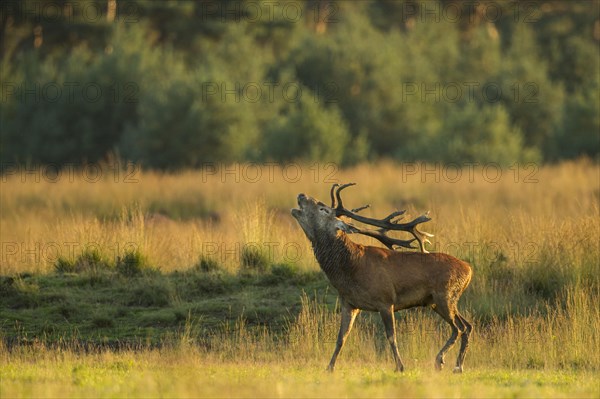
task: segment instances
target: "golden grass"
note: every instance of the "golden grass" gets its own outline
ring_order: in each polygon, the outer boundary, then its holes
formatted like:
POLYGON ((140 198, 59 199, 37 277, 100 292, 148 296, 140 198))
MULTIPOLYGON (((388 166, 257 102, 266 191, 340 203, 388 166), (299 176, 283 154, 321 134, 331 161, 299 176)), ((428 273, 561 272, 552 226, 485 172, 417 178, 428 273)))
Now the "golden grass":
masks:
MULTIPOLYGON (((8 349, 0 347, 0 380, 3 396, 12 397, 262 397, 395 397, 399 395, 417 397, 597 397, 600 392, 596 377, 599 366, 599 340, 596 333, 600 327, 600 315, 588 296, 583 293, 570 292, 564 309, 554 306, 548 316, 512 317, 504 322, 494 321, 476 335, 467 358, 466 373, 459 376, 451 374, 451 369, 436 374, 433 367, 434 354, 449 333, 435 319, 422 312, 409 312, 398 321, 399 345, 407 370, 401 375, 392 372, 393 364, 382 330, 377 328, 363 315, 359 318, 333 374, 326 373, 324 368, 333 349, 337 316, 316 302, 304 297, 302 313, 290 323, 285 337, 271 335, 266 329, 249 330, 241 318, 235 326, 212 332, 217 339, 209 350, 195 344, 195 327, 191 320, 175 346, 157 350, 83 352, 39 346, 8 349)), ((447 357, 450 366, 456 353, 455 348, 447 357)))
POLYGON ((440 166, 400 165, 387 162, 339 170, 324 165, 260 166, 260 178, 246 165, 229 166, 214 174, 200 171, 191 171, 174 174, 138 171, 127 176, 110 168, 97 182, 71 171, 50 182, 44 175, 19 174, 2 177, 1 208, 2 274, 9 274, 27 271, 44 272, 50 271, 57 256, 75 257, 86 247, 98 247, 108 256, 116 256, 126 248, 135 247, 143 251, 152 263, 164 271, 190 268, 203 252, 215 257, 231 271, 239 267, 239 252, 247 242, 265 246, 273 254, 273 262, 290 260, 304 268, 317 268, 305 238, 288 213, 298 193, 303 192, 329 202, 328 191, 331 183, 354 181, 359 185, 344 192, 348 206, 373 204, 364 214, 382 216, 395 209, 407 208, 413 216, 429 209, 434 220, 423 227, 435 235, 433 249, 451 253, 473 261, 476 273, 480 262, 488 263, 502 253, 519 266, 538 261, 542 253, 552 253, 576 263, 589 256, 598 257, 597 239, 600 235, 599 166, 585 160, 538 168, 503 169, 497 182, 498 169, 465 166, 458 179, 455 169, 440 166))
POLYGON ((596 397, 600 393, 593 373, 582 373, 528 370, 513 371, 490 368, 474 371, 458 376, 447 373, 436 374, 429 369, 414 369, 399 375, 372 363, 352 362, 331 375, 324 371, 321 364, 313 362, 260 362, 244 360, 222 361, 197 352, 157 351, 91 354, 82 356, 67 352, 58 353, 41 351, 34 356, 30 354, 13 355, 11 361, 0 365, 3 397, 27 397, 45 398, 94 397, 104 398, 125 397, 328 397, 446 397, 549 397, 556 398, 579 397, 596 397))
MULTIPOLYGON (((359 185, 344 192, 348 208, 369 203, 373 205, 364 214, 381 217, 393 210, 407 208, 412 216, 429 209, 433 218, 423 229, 435 234, 433 249, 451 253, 472 263, 475 275, 461 305, 464 315, 476 322, 476 333, 466 362, 470 388, 444 376, 436 389, 422 388, 433 383, 429 375, 436 352, 447 337, 448 330, 436 317, 418 310, 398 313, 399 348, 410 374, 400 381, 387 372, 393 365, 376 315, 361 314, 338 363, 341 374, 328 381, 321 373, 332 352, 340 316, 305 296, 301 313, 290 322, 283 336, 265 328, 249 329, 241 318, 235 327, 209 332, 215 336, 210 352, 195 345, 194 325, 202 320, 192 320, 181 337, 179 349, 139 354, 102 354, 81 358, 70 352, 47 353, 37 362, 28 355, 1 350, 6 392, 21 396, 48 396, 60 392, 55 366, 64 355, 72 396, 89 395, 100 396, 143 395, 186 396, 199 392, 208 396, 287 396, 354 396, 371 392, 379 397, 400 392, 416 396, 599 396, 590 374, 600 370, 599 256, 600 218, 600 167, 586 160, 539 168, 504 169, 497 182, 491 168, 464 169, 459 180, 446 169, 420 165, 398 165, 386 162, 336 171, 331 181, 325 181, 327 169, 322 165, 301 165, 302 177, 292 182, 281 167, 263 168, 263 176, 255 182, 245 181, 243 176, 211 174, 195 171, 172 174, 137 171, 134 182, 115 181, 111 175, 93 184, 81 178, 34 182, 21 180, 21 175, 3 177, 1 195, 2 274, 52 272, 57 255, 73 259, 86 247, 98 247, 105 257, 116 257, 127 248, 136 247, 164 272, 191 268, 202 255, 214 258, 223 268, 235 273, 240 269, 240 253, 246 244, 257 245, 269 253, 271 263, 286 262, 308 271, 318 268, 304 235, 289 214, 298 193, 303 192, 328 202, 330 183, 355 181, 359 185), (175 379, 172 384, 163 380, 153 362, 160 358, 175 379), (42 392, 22 381, 28 373, 45 384, 42 392), (282 386, 267 377, 272 374, 281 376, 282 386), (324 381, 320 387, 311 383, 315 380, 324 381), (232 385, 222 382, 233 377, 232 385), (117 381, 111 389, 107 381, 117 381)), ((362 242, 373 243, 367 238, 355 237, 362 242)), ((447 356, 450 365, 456 349, 447 356)))

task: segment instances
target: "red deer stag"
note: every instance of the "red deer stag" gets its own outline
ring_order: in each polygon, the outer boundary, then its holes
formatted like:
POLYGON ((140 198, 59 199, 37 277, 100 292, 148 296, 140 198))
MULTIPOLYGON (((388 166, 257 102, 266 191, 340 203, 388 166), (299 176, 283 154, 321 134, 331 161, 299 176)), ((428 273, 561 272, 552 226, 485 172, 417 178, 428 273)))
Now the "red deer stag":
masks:
POLYGON ((394 312, 418 306, 430 307, 450 325, 452 330, 451 336, 437 355, 435 365, 438 370, 442 369, 446 353, 461 336, 461 345, 454 372, 461 373, 473 326, 458 313, 457 304, 461 295, 471 280, 472 273, 470 265, 449 255, 441 253, 426 253, 424 243, 430 234, 417 231, 417 225, 431 219, 423 215, 408 223, 398 223, 395 219, 405 211, 395 212, 383 219, 371 219, 356 214, 366 207, 350 210, 343 208, 340 192, 354 183, 340 186, 336 184, 331 189, 332 207, 303 194, 298 195, 298 208, 291 211, 312 244, 315 256, 322 269, 339 294, 341 305, 341 324, 335 349, 328 367, 328 371, 333 371, 338 356, 347 338, 356 317, 361 310, 379 312, 381 316, 396 364, 396 371, 403 371, 404 366, 397 350, 394 312), (388 249, 354 243, 347 235, 351 233, 365 234, 381 241, 388 249), (359 229, 341 220, 340 215, 381 228, 376 231, 359 229), (389 237, 385 233, 390 230, 408 231, 415 236, 412 240, 400 240, 389 237), (422 252, 398 252, 393 250, 394 246, 410 247, 414 240, 418 241, 422 252))

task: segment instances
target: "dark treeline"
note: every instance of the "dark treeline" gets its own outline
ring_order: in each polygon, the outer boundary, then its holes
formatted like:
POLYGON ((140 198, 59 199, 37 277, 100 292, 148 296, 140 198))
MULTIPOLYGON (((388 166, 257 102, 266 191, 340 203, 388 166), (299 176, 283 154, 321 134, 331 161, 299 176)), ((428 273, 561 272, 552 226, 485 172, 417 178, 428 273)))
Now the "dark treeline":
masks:
POLYGON ((350 164, 384 156, 402 161, 471 162, 540 162, 585 156, 598 157, 600 150, 600 3, 596 1, 282 1, 226 1, 26 0, 1 2, 1 33, 2 81, 0 154, 4 162, 61 163, 99 162, 110 155, 162 169, 194 168, 205 162, 321 160, 350 164))

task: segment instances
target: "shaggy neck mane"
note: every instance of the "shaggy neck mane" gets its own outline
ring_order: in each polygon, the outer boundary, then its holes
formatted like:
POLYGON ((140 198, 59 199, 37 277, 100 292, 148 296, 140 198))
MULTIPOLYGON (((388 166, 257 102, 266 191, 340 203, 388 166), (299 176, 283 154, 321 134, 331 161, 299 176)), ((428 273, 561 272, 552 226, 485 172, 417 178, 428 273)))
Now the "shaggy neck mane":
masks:
POLYGON ((360 258, 361 250, 362 247, 351 241, 345 233, 338 231, 336 235, 326 234, 317 234, 314 242, 312 243, 315 256, 320 266, 334 286, 352 279, 355 271, 354 266, 360 258))

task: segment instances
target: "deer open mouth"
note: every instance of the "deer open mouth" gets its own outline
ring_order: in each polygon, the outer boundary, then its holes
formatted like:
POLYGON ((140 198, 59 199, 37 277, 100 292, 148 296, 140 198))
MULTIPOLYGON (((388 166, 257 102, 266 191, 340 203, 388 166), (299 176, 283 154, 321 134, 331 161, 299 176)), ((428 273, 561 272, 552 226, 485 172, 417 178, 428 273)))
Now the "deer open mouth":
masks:
POLYGON ((294 216, 296 218, 300 216, 303 212, 302 210, 304 206, 303 200, 306 200, 306 196, 303 194, 299 194, 297 200, 297 201, 299 208, 295 208, 291 210, 292 216, 294 216))
POLYGON ((297 218, 302 214, 302 210, 300 209, 294 208, 290 210, 293 217, 297 218))

